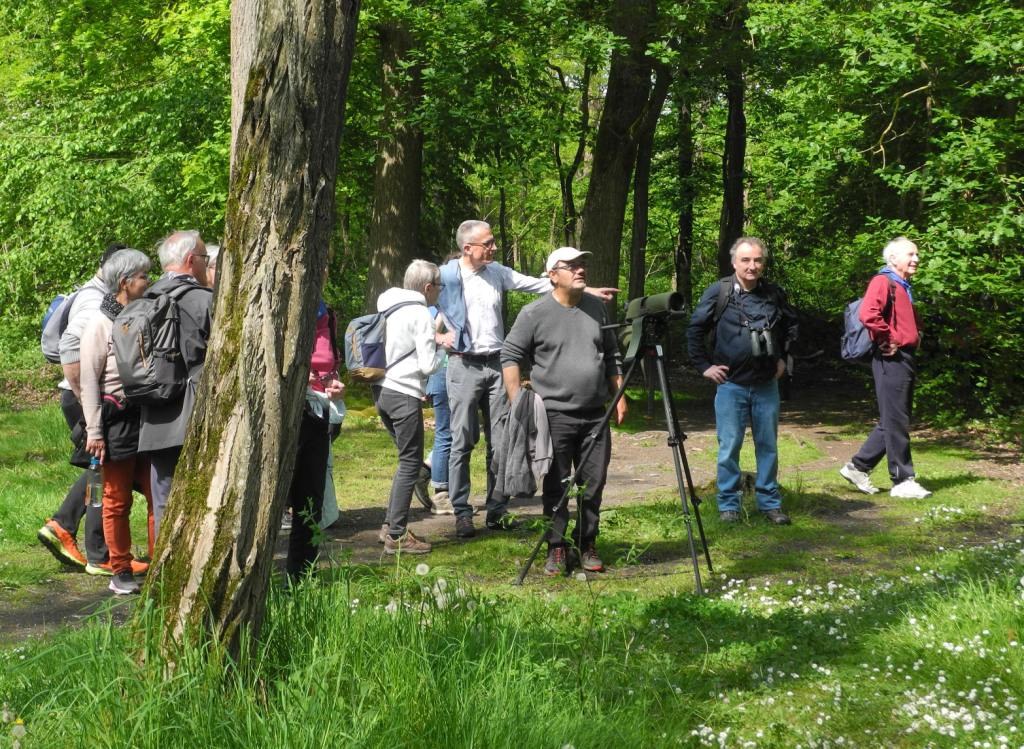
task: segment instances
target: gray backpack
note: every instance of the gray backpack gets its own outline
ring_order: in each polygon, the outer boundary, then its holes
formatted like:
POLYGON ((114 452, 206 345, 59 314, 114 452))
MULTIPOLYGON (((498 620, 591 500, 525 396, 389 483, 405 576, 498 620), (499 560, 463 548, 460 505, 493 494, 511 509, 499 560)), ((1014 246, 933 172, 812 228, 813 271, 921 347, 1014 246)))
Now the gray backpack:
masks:
POLYGON ((130 403, 141 405, 158 405, 177 400, 183 396, 189 375, 188 367, 181 344, 179 300, 188 292, 199 287, 188 284, 182 284, 157 297, 144 297, 130 302, 114 319, 111 336, 113 352, 126 398, 130 403))

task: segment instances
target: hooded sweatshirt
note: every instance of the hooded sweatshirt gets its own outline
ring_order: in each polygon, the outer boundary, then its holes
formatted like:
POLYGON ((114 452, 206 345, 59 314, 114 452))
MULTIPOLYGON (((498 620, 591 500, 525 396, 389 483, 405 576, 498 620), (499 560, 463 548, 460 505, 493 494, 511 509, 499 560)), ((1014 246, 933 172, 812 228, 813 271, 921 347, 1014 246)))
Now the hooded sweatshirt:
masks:
POLYGON ((386 360, 390 366, 382 383, 384 387, 422 400, 427 377, 441 367, 445 356, 445 350, 436 346, 434 339, 434 324, 422 293, 405 289, 391 288, 381 294, 377 301, 377 312, 382 312, 399 303, 414 302, 396 310, 386 320, 386 360))

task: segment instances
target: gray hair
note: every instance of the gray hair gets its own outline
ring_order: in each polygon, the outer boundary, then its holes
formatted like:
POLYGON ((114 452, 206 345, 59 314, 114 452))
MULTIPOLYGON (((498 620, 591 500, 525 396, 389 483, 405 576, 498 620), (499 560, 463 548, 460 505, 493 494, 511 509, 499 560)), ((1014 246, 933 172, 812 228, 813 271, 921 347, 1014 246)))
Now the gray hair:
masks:
POLYGON ((440 279, 440 272, 438 266, 431 262, 419 259, 412 261, 405 271, 403 282, 404 289, 422 292, 425 286, 430 283, 437 285, 440 279))
POLYGON ((216 269, 220 249, 219 245, 211 244, 213 245, 206 245, 207 255, 208 253, 207 267, 210 269, 216 269))
POLYGON ((457 248, 461 256, 464 247, 469 236, 482 228, 490 229, 490 224, 484 221, 478 220, 466 220, 459 225, 455 236, 457 248))
POLYGON ((148 256, 138 250, 129 248, 117 251, 102 265, 100 275, 108 290, 115 295, 119 290, 121 281, 125 280, 140 272, 148 272, 151 267, 151 262, 148 256))
POLYGON ((893 260, 899 251, 908 245, 916 249, 916 245, 905 236, 898 236, 892 240, 884 247, 882 255, 887 265, 892 265, 893 260))
POLYGON ((161 241, 158 247, 158 253, 163 269, 182 265, 187 255, 195 250, 201 241, 200 233, 194 229, 184 231, 176 231, 161 241))
POLYGON ((763 256, 767 259, 769 254, 768 250, 763 240, 755 236, 742 236, 735 241, 730 248, 729 252, 731 260, 735 260, 737 249, 744 244, 749 244, 750 246, 759 248, 762 252, 763 256))

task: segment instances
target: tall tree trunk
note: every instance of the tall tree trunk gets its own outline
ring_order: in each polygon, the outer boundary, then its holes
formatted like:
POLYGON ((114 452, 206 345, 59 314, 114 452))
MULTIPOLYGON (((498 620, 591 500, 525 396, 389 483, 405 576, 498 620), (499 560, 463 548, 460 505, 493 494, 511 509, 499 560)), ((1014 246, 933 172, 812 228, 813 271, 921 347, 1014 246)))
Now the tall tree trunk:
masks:
MULTIPOLYGON (((562 210, 562 229, 565 245, 575 247, 577 239, 577 226, 579 218, 575 203, 573 183, 585 156, 587 140, 590 128, 590 83, 592 75, 592 68, 589 61, 585 64, 580 85, 580 97, 579 102, 580 122, 576 150, 572 161, 567 168, 563 167, 560 144, 557 138, 554 144, 554 156, 559 176, 562 210)), ((551 66, 555 71, 564 90, 568 95, 570 88, 561 69, 556 66, 551 66)))
POLYGON ((674 259, 674 271, 677 293, 682 295, 687 309, 692 309, 693 296, 692 279, 694 210, 696 193, 693 179, 694 145, 692 122, 692 104, 690 98, 684 90, 683 85, 678 85, 675 96, 678 121, 678 144, 677 179, 679 190, 678 236, 674 259))
POLYGON ((422 95, 421 69, 419 65, 404 65, 415 41, 402 22, 385 22, 378 26, 382 70, 383 128, 384 134, 375 166, 372 214, 368 238, 369 264, 365 302, 367 312, 376 311, 376 300, 380 293, 392 286, 401 286, 406 266, 417 257, 422 193, 423 135, 419 128, 408 121, 408 117, 417 107, 422 95))
POLYGON ((666 65, 659 68, 643 123, 638 133, 638 142, 633 191, 633 215, 630 256, 630 268, 628 290, 628 299, 633 299, 644 295, 646 275, 646 253, 649 225, 649 186, 655 134, 659 117, 667 95, 671 74, 666 65))
POLYGON ((651 65, 645 54, 656 12, 655 0, 616 0, 611 11, 611 30, 626 40, 626 51, 615 50, 612 57, 604 106, 595 141, 590 179, 580 222, 580 249, 592 252, 588 282, 594 286, 618 286, 621 243, 625 212, 637 147, 637 134, 646 111, 651 84, 651 65))
POLYGON ((719 274, 723 277, 733 272, 729 251, 734 241, 744 234, 744 166, 746 142, 746 122, 744 110, 744 66, 746 43, 745 37, 746 29, 745 23, 746 5, 745 0, 740 0, 729 18, 731 26, 729 33, 731 40, 725 49, 732 50, 725 67, 726 91, 728 112, 722 162, 723 198, 720 219, 718 250, 719 274))
POLYGON ((232 8, 233 98, 232 167, 216 307, 205 367, 146 592, 167 611, 162 643, 166 649, 204 629, 237 653, 242 631, 260 632, 276 537, 294 463, 296 437, 304 400, 315 318, 334 219, 334 195, 338 147, 359 6, 358 0, 236 0, 232 8))

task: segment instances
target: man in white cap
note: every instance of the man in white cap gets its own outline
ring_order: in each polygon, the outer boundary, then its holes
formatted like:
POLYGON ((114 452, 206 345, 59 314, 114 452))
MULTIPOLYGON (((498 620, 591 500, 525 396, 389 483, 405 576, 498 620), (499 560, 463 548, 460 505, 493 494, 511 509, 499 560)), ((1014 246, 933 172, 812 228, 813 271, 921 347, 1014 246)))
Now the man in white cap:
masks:
MULTIPOLYGON (((475 534, 470 503, 470 457, 481 426, 487 443, 487 469, 488 473, 486 525, 493 530, 506 530, 514 526, 508 519, 508 497, 492 496, 495 478, 492 469, 492 424, 498 423, 508 406, 499 361, 504 335, 502 304, 504 291, 514 290, 540 294, 550 290, 549 277, 534 278, 521 274, 494 261, 497 248, 491 228, 485 221, 471 220, 461 223, 455 235, 460 256, 441 267, 441 292, 438 305, 453 336, 447 373, 447 384, 451 417, 452 442, 449 465, 449 496, 454 510, 457 536, 465 539, 475 534)), ((619 290, 611 288, 595 288, 587 291, 607 302, 619 290)))
MULTIPOLYGON (((608 321, 604 304, 586 294, 586 259, 590 253, 563 246, 549 255, 546 268, 553 291, 523 308, 506 339, 501 354, 503 380, 510 402, 519 393, 523 364, 530 365, 531 388, 544 402, 554 458, 543 484, 543 512, 552 522, 548 537, 549 550, 544 572, 556 576, 571 566, 565 536, 569 514, 568 501, 555 511, 574 466, 578 469, 575 484, 580 487, 580 521, 573 533, 573 546, 579 551, 579 563, 586 571, 601 572, 604 566, 595 548, 601 502, 611 450, 609 425, 602 423, 606 403, 622 384, 621 360, 615 334, 605 327, 608 321), (584 462, 591 436, 596 442, 584 462)), ((616 424, 622 424, 626 414, 625 398, 616 403, 616 424)))

